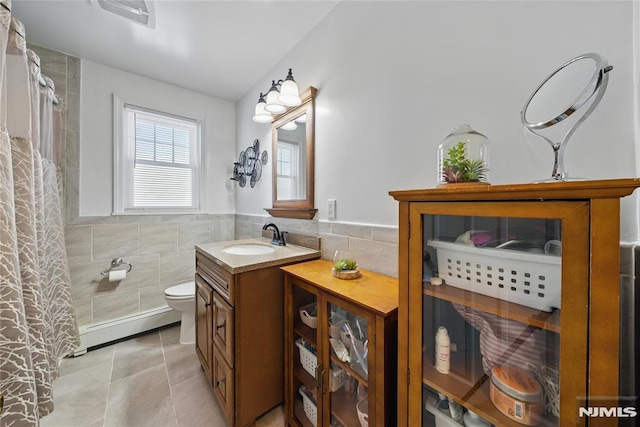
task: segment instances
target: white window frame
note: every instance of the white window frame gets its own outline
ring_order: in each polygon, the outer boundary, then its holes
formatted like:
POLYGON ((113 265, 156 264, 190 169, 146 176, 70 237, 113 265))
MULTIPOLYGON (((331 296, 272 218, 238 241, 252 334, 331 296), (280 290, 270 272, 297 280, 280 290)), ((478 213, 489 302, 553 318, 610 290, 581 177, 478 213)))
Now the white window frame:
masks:
POLYGON ((125 101, 114 94, 113 101, 114 106, 113 167, 113 215, 177 214, 188 214, 201 213, 200 203, 202 190, 201 185, 201 121, 196 119, 188 118, 170 113, 142 107, 125 101), (135 146, 129 146, 127 135, 127 113, 130 109, 148 114, 161 116, 175 120, 184 121, 196 126, 194 148, 191 153, 191 161, 193 172, 192 182, 193 202, 191 207, 136 207, 128 206, 129 193, 133 190, 133 176, 135 161, 135 146))

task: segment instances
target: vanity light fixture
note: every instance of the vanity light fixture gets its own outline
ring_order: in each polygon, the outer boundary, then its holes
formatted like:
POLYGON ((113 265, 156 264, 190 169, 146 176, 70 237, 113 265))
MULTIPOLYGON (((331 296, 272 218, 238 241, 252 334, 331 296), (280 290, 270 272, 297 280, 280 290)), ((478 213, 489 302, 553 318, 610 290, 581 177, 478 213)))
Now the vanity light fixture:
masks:
POLYGON ((297 125, 295 120, 293 121, 288 122, 280 127, 280 129, 287 130, 293 130, 297 129, 297 125))
POLYGON ((253 120, 260 123, 271 123, 273 120, 273 116, 265 109, 266 101, 263 93, 260 93, 259 101, 256 105, 253 120))
POLYGON ((264 94, 260 93, 259 101, 256 105, 253 120, 260 123, 269 123, 273 121, 273 115, 281 114, 285 112, 288 107, 294 107, 300 105, 302 101, 300 97, 298 88, 292 74, 292 69, 289 69, 287 77, 283 80, 272 80, 272 85, 266 95, 266 100, 264 94))
POLYGON ((271 113, 278 114, 282 113, 286 111, 286 106, 279 101, 280 92, 278 88, 275 80, 272 80, 272 85, 267 94, 265 110, 271 113))

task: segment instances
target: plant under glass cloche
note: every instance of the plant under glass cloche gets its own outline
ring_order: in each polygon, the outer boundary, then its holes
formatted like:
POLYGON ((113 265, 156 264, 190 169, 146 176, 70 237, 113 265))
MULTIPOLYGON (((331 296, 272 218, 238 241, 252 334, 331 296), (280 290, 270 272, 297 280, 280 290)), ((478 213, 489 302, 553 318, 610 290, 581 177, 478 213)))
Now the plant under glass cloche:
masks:
POLYGON ((489 141, 487 137, 473 129, 468 125, 458 125, 453 130, 439 145, 437 159, 438 163, 437 174, 437 184, 441 185, 457 183, 488 183, 489 141))

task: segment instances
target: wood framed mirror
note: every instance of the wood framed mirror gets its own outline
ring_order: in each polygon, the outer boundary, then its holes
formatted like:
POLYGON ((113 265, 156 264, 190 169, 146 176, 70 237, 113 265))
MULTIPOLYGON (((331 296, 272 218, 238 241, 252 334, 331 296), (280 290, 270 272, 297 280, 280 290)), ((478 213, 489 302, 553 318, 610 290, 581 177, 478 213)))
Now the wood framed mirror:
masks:
POLYGON ((314 101, 317 90, 310 86, 300 94, 302 101, 301 105, 290 109, 276 118, 272 124, 272 162, 273 170, 272 201, 273 207, 265 209, 271 216, 304 219, 313 219, 317 211, 314 207, 314 169, 315 105, 314 101))

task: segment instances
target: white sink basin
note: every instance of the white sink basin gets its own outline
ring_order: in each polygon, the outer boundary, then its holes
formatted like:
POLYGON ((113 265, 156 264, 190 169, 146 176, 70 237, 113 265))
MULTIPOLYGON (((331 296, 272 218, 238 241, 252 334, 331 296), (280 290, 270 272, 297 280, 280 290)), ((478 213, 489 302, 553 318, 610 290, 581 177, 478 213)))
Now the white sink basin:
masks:
POLYGON ((261 255, 271 253, 275 251, 274 248, 266 245, 246 243, 247 244, 239 244, 230 246, 223 249, 222 248, 222 252, 233 255, 261 255))

